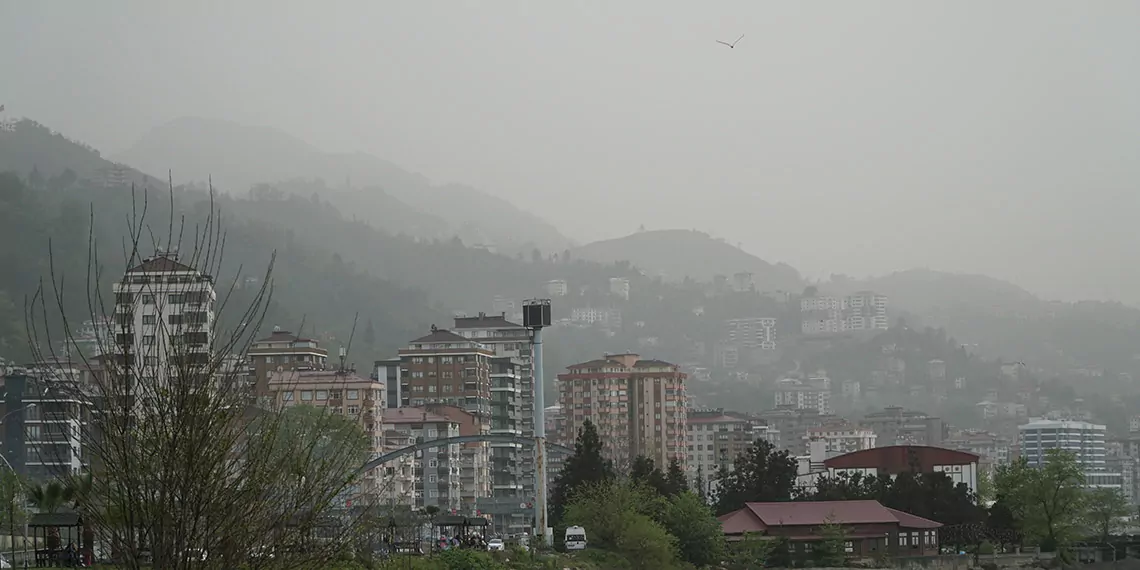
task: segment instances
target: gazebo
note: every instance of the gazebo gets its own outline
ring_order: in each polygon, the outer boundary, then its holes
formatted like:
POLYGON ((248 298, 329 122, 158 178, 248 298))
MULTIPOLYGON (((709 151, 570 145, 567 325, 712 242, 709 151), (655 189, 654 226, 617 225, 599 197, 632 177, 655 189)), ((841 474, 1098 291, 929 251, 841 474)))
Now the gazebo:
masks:
POLYGON ((479 537, 485 540, 485 529, 489 526, 489 522, 486 518, 478 517, 466 517, 458 515, 447 515, 436 519, 434 526, 438 531, 437 535, 445 535, 445 529, 451 529, 451 535, 459 539, 462 544, 469 546, 471 542, 476 536, 474 532, 477 528, 479 531, 479 537))
POLYGON ((78 564, 81 556, 81 534, 82 520, 79 514, 74 512, 57 512, 53 513, 36 513, 31 515, 28 526, 35 548, 35 567, 73 566, 78 564))

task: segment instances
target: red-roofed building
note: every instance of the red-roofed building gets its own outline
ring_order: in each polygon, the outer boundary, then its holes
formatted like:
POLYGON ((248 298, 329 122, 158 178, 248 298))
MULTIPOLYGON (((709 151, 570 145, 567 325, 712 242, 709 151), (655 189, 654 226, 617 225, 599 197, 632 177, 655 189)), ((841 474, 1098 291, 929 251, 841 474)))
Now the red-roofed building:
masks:
POLYGON ((778 537, 789 541, 790 554, 794 557, 807 557, 824 539, 823 527, 834 524, 842 527, 846 537, 844 548, 849 557, 895 556, 929 556, 939 554, 938 530, 940 523, 897 510, 888 508, 873 500, 854 501, 786 502, 746 503, 746 507, 719 517, 724 533, 729 540, 738 540, 747 534, 755 533, 769 537, 778 537))
POLYGON ((913 470, 924 473, 943 472, 955 483, 965 483, 972 492, 977 492, 979 455, 973 453, 930 446, 908 445, 898 446, 878 447, 854 452, 830 458, 823 461, 827 474, 834 476, 838 473, 852 473, 857 472, 869 475, 884 474, 894 476, 900 473, 913 470))

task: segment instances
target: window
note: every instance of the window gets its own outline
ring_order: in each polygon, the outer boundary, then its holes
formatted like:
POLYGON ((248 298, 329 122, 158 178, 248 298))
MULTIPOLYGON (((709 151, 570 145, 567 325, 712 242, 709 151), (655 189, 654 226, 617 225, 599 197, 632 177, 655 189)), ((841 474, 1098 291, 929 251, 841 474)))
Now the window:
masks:
POLYGON ((413 371, 412 374, 412 378, 420 378, 424 377, 424 372, 420 371, 413 371))
POLYGON ((169 303, 174 304, 183 304, 183 294, 169 294, 167 298, 169 303))
POLYGON ((429 428, 427 431, 427 437, 430 439, 434 439, 438 437, 437 429, 433 428, 429 428))
POLYGON ((921 546, 920 540, 918 532, 911 532, 911 544, 912 548, 917 548, 921 546))
POLYGON ((358 414, 360 409, 359 406, 348 406, 347 410, 349 415, 354 415, 358 414))
POLYGON ((313 398, 313 392, 310 390, 301 390, 301 401, 311 401, 313 398))
POLYGON ((151 294, 145 294, 141 296, 141 300, 142 304, 147 305, 151 305, 155 304, 155 296, 151 294))
POLYGON ((153 346, 155 343, 155 335, 145 335, 143 338, 143 346, 153 346))
POLYGON ((451 364, 453 361, 453 357, 449 356, 445 356, 441 357, 441 363, 444 364, 451 364))
POLYGON ((854 551, 854 543, 851 541, 845 541, 844 545, 844 549, 845 553, 853 553, 854 551))
POLYGON ((283 401, 290 402, 288 401, 293 401, 294 397, 294 393, 291 391, 287 392, 282 392, 282 397, 283 401))
POLYGON ((417 364, 422 363, 423 363, 423 358, 421 357, 413 357, 412 360, 412 362, 417 364))
POLYGON ((453 377, 453 372, 451 371, 442 371, 441 373, 441 377, 445 379, 449 379, 453 377))
POLYGON ((908 534, 906 533, 899 533, 898 538, 899 542, 899 546, 907 546, 908 544, 908 534))
POLYGON ((438 467, 438 463, 437 460, 433 459, 429 461, 429 468, 434 469, 438 467))
POLYGON ((438 478, 437 475, 430 475, 428 478, 428 482, 433 484, 438 482, 438 478))
POLYGON ((326 390, 317 390, 316 393, 316 399, 320 401, 327 400, 328 398, 328 391, 326 390))
POLYGON ((329 391, 329 399, 332 399, 337 400, 341 399, 341 391, 339 390, 333 390, 329 391))
POLYGON ((351 389, 347 391, 347 399, 352 400, 358 400, 359 398, 359 390, 351 389))
POLYGON ((143 325, 156 325, 156 315, 152 314, 146 314, 148 315, 143 315, 142 320, 143 325))

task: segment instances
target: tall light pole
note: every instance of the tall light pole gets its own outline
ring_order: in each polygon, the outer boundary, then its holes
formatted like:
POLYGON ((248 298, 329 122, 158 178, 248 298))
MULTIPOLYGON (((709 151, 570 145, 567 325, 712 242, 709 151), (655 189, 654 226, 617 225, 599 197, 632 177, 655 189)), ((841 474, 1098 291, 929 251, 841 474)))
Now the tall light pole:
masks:
POLYGON ((551 325, 551 299, 530 299, 523 304, 524 327, 532 332, 532 345, 533 355, 532 360, 533 406, 535 469, 535 492, 534 513, 536 533, 541 533, 545 544, 549 546, 553 544, 553 538, 548 531, 547 487, 547 478, 544 387, 542 329, 551 325))

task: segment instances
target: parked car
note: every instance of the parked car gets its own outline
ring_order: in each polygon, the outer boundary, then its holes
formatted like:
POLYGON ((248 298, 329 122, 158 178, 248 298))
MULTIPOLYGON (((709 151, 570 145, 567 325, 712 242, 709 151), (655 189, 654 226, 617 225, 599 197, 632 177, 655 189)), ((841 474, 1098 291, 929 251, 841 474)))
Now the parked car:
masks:
POLYGON ((487 543, 487 551, 503 551, 505 548, 505 544, 502 538, 491 538, 487 543))
POLYGON ((571 526, 566 529, 564 539, 564 543, 566 550, 571 551, 580 550, 584 550, 587 545, 585 530, 582 526, 571 526))

